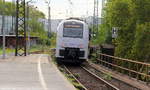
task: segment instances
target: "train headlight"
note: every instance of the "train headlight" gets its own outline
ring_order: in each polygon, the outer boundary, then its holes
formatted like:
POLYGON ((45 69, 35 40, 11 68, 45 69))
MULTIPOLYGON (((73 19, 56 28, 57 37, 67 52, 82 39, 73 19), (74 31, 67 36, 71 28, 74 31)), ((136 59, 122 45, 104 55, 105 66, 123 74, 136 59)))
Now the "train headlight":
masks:
POLYGON ((79 48, 83 48, 83 44, 81 44, 80 43, 79 48))
POLYGON ((64 48, 65 46, 64 42, 63 44, 62 42, 61 47, 64 48))

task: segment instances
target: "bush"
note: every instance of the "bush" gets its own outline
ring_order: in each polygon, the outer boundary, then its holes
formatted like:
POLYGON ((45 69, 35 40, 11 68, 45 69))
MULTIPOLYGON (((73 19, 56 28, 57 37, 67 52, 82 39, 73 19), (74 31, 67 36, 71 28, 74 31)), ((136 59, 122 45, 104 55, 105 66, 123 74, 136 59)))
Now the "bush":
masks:
POLYGON ((145 62, 150 62, 150 61, 148 61, 150 57, 150 21, 149 23, 141 24, 137 25, 136 31, 135 40, 132 52, 132 56, 131 57, 137 60, 139 60, 145 62))

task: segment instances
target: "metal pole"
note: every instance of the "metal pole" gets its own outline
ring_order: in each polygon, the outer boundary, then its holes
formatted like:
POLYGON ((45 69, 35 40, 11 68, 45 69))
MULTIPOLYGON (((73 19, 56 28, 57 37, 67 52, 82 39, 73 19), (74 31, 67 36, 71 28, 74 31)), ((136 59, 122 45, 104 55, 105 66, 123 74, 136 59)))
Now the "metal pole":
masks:
POLYGON ((50 37, 51 31, 51 7, 50 6, 51 0, 47 1, 48 0, 45 0, 46 5, 47 3, 48 9, 48 37, 50 37))
POLYGON ((13 25, 12 23, 13 27, 13 33, 15 36, 15 30, 16 24, 15 26, 16 20, 16 0, 13 0, 14 7, 13 10, 14 8, 13 17, 13 25))
MULTIPOLYGON (((12 9, 12 34, 15 34, 15 30, 14 32, 15 28, 14 24, 15 26, 14 22, 15 24, 14 20, 15 16, 15 11, 14 13, 15 9, 14 11, 12 9)), ((15 0, 12 0, 12 5, 11 3, 12 7, 10 8, 14 9, 16 8, 13 8, 13 5, 15 5, 15 0)))
POLYGON ((98 13, 99 12, 99 9, 98 9, 99 8, 98 6, 99 6, 99 1, 98 0, 94 0, 94 13, 93 13, 93 33, 97 35, 98 32, 98 22, 99 20, 98 20, 99 18, 98 17, 100 15, 98 13), (96 29, 94 30, 94 29, 96 29), (97 30, 95 31, 95 30, 97 30))
POLYGON ((94 29, 95 25, 95 18, 96 14, 95 16, 96 12, 95 14, 96 9, 95 11, 96 5, 96 0, 94 0, 94 5, 93 18, 93 29, 92 33, 94 36, 95 32, 94 31, 95 27, 94 29))
POLYGON ((30 45, 30 36, 29 23, 29 12, 30 14, 29 9, 29 2, 27 2, 27 25, 26 23, 27 27, 28 35, 28 40, 27 45, 28 43, 27 48, 27 52, 29 55, 30 45))
POLYGON ((50 37, 51 35, 51 29, 52 31, 51 26, 51 6, 50 9, 50 37))
POLYGON ((18 56, 26 56, 26 47, 27 49, 26 44, 26 13, 25 9, 26 11, 25 4, 25 0, 17 0, 16 3, 16 48, 15 55, 18 56), (22 42, 21 39, 20 38, 22 38, 22 42))
POLYGON ((33 1, 31 0, 26 3, 27 7, 27 12, 26 10, 27 18, 27 23, 26 24, 27 30, 28 34, 27 32, 28 36, 27 39, 28 37, 27 44, 27 55, 29 55, 30 47, 31 46, 30 41, 30 35, 29 24, 29 20, 30 16, 29 18, 30 12, 29 8, 30 10, 29 5, 29 3, 33 1))
POLYGON ((18 56, 18 14, 19 14, 18 10, 19 6, 18 7, 19 1, 20 0, 16 0, 16 20, 15 27, 16 39, 16 45, 15 56, 18 56))
POLYGON ((51 8, 48 4, 48 37, 52 36, 51 35, 51 8))
POLYGON ((26 12, 25 5, 26 5, 25 0, 23 1, 24 11, 24 56, 27 56, 27 52, 26 41, 26 15, 25 17, 26 12))
POLYGON ((2 28, 3 40, 3 58, 4 60, 6 56, 5 53, 5 33, 4 29, 5 25, 5 8, 4 10, 5 6, 5 0, 3 0, 3 5, 2 18, 2 28))
POLYGON ((98 33, 99 25, 99 0, 97 0, 97 16, 96 14, 97 20, 96 19, 97 23, 96 21, 97 26, 97 30, 96 33, 98 33))

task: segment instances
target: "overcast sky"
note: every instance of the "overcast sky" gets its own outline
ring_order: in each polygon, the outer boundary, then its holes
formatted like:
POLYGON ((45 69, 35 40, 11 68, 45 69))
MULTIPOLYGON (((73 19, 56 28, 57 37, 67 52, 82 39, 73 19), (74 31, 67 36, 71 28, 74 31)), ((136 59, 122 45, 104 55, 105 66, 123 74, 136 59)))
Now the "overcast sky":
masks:
MULTIPOLYGON (((60 19, 61 19, 72 16, 76 17, 91 16, 93 15, 93 10, 94 0, 71 0, 73 4, 72 6, 70 5, 68 1, 70 0, 51 0, 51 5, 50 3, 51 9, 52 18, 57 19, 55 18, 60 19), (72 14, 70 12, 71 10, 72 14)), ((45 0, 32 0, 37 2, 35 3, 33 3, 31 4, 37 6, 39 10, 43 12, 47 17, 48 15, 48 8, 45 2, 45 0)), ((103 0, 99 0, 99 14, 101 14, 101 1, 103 0)), ((8 1, 15 1, 13 0, 5 0, 8 1)), ((28 1, 30 0, 25 0, 28 1)))

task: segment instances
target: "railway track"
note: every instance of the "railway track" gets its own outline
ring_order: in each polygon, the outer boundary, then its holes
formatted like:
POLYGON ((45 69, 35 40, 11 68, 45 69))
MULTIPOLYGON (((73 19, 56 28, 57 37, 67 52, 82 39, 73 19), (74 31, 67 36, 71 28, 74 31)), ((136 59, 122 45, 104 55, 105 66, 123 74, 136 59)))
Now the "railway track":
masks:
POLYGON ((76 78, 76 79, 84 88, 84 90, 119 90, 118 88, 106 81, 90 71, 83 66, 64 66, 67 71, 76 78))
MULTIPOLYGON (((105 79, 105 80, 115 86, 121 90, 140 90, 140 89, 130 85, 127 83, 121 81, 117 79, 110 76, 111 78, 111 80, 109 80, 105 79)), ((84 62, 84 67, 86 67, 86 69, 87 69, 92 72, 93 72, 97 75, 101 77, 105 76, 103 75, 108 75, 108 73, 105 73, 101 71, 98 69, 96 69, 98 68, 93 65, 91 64, 93 63, 87 62, 85 64, 84 62)))

